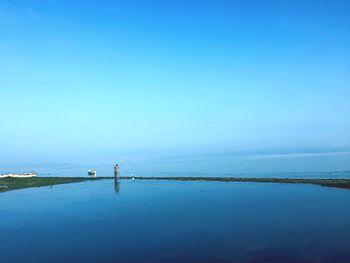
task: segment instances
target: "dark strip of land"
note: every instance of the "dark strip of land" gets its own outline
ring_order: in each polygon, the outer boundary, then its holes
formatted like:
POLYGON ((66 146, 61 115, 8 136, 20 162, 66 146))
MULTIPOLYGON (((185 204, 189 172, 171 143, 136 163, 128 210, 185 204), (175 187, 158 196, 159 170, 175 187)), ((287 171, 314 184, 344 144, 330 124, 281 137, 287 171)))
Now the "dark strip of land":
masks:
POLYGON ((26 188, 36 187, 49 186, 60 184, 63 184, 79 182, 91 180, 110 179, 113 177, 98 177, 94 178, 86 177, 31 177, 29 178, 0 178, 0 192, 2 192, 19 189, 26 188))
MULTIPOLYGON (((331 187, 350 189, 350 179, 302 179, 280 178, 251 178, 229 177, 139 177, 123 176, 118 179, 127 180, 133 179, 138 180, 164 180, 187 181, 204 181, 227 182, 249 182, 272 183, 306 184, 313 184, 322 186, 331 187)), ((0 178, 0 192, 8 191, 18 189, 34 187, 50 186, 54 185, 87 181, 91 181, 105 179, 114 179, 114 177, 97 177, 93 178, 89 177, 34 177, 30 178, 0 178)))
POLYGON ((253 178, 243 177, 245 178, 237 177, 136 177, 124 176, 119 179, 125 179, 146 180, 166 180, 189 181, 206 181, 229 182, 250 182, 273 183, 280 183, 301 184, 313 184, 323 186, 350 189, 350 179, 303 179, 281 178, 253 178))

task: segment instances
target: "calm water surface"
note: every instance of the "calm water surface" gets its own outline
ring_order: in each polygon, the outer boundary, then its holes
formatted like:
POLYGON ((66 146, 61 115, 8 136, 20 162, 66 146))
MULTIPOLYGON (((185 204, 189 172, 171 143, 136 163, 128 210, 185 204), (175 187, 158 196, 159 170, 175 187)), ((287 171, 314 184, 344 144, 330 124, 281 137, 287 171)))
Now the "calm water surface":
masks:
POLYGON ((89 169, 97 169, 97 176, 113 176, 113 167, 115 162, 119 163, 122 175, 149 176, 188 176, 249 177, 271 177, 294 178, 350 178, 350 148, 348 152, 328 154, 268 154, 220 154, 198 155, 170 156, 156 159, 151 157, 141 160, 135 160, 131 161, 120 159, 100 162, 96 161, 76 163, 58 163, 26 164, 2 165, 0 159, 0 173, 21 172, 35 171, 42 176, 86 176, 89 169))
POLYGON ((0 194, 0 263, 30 262, 277 262, 350 262, 350 191, 346 190, 309 185, 301 185, 249 183, 191 182, 167 181, 120 181, 119 185, 115 185, 113 180, 105 180, 19 190, 0 194))

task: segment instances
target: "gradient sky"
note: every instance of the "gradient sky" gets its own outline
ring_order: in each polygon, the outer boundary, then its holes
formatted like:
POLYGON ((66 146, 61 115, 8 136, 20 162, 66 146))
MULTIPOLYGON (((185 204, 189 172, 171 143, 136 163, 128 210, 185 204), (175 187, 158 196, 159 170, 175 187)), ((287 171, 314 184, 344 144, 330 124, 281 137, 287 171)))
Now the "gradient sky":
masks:
POLYGON ((187 148, 205 151, 224 149, 244 149, 350 147, 350 1, 295 1, 97 1, 1 1, 0 3, 0 159, 4 162, 16 160, 63 159, 89 152, 101 156, 126 153, 161 151, 182 151, 187 148))

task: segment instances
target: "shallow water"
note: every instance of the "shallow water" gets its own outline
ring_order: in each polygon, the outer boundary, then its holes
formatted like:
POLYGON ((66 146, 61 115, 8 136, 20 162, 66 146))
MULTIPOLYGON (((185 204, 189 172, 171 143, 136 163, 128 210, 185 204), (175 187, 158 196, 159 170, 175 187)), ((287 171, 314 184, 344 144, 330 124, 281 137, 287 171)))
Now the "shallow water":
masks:
POLYGON ((350 262, 350 191, 346 190, 309 185, 254 183, 188 182, 170 181, 135 181, 121 180, 117 186, 113 180, 96 181, 18 190, 0 194, 0 254, 2 263, 27 262, 350 262))

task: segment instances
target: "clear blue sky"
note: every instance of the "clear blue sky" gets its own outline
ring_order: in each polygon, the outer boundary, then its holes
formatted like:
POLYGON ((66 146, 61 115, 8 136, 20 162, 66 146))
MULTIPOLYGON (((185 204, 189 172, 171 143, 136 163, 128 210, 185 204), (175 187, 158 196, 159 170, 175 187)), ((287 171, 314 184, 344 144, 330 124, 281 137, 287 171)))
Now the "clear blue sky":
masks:
POLYGON ((77 1, 2 1, 0 4, 0 159, 4 160, 52 158, 70 158, 75 155, 83 155, 88 150, 99 156, 127 153, 195 149, 207 152, 214 149, 257 149, 303 147, 350 147, 350 1, 295 1, 77 1))

